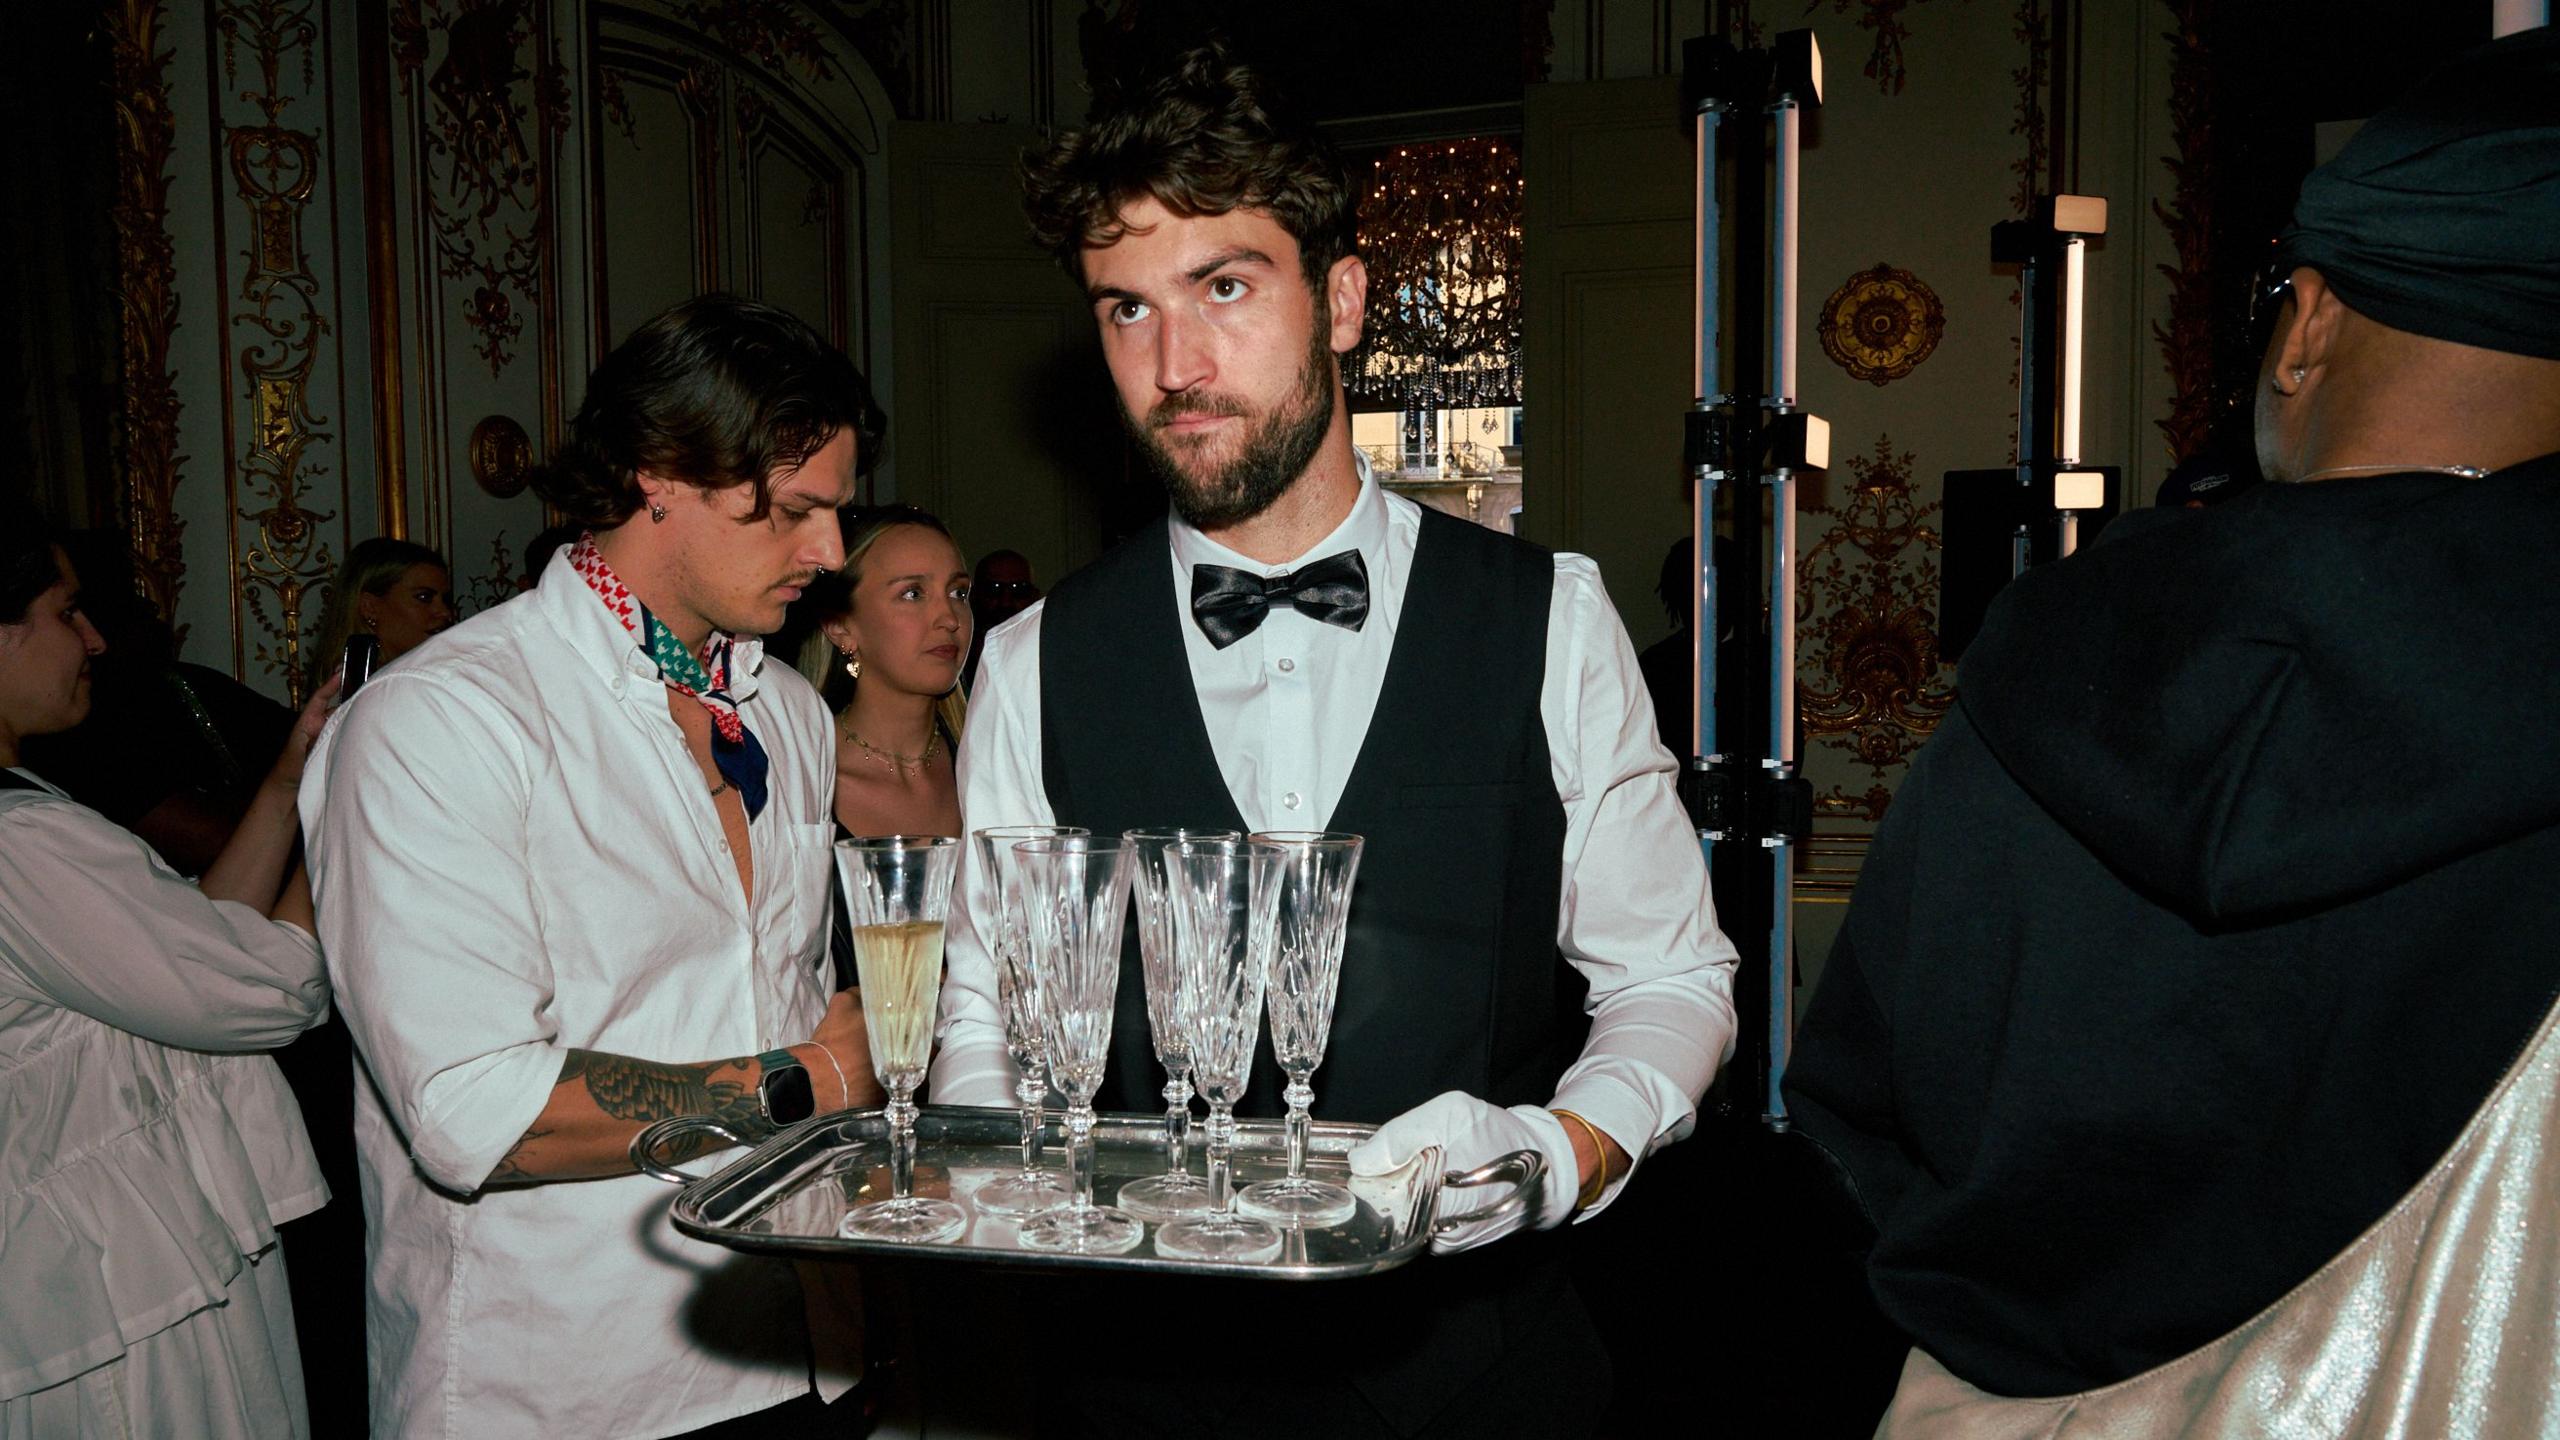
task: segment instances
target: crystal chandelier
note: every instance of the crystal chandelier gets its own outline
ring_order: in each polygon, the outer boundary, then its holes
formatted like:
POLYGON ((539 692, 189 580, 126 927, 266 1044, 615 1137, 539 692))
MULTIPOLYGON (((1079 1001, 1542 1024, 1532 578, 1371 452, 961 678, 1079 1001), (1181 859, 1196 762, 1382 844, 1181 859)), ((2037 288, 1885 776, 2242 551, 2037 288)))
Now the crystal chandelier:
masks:
POLYGON ((1363 340, 1347 359, 1347 388, 1370 405, 1416 411, 1517 404, 1521 389, 1520 259, 1522 182, 1517 147, 1506 140, 1475 138, 1400 147, 1375 159, 1358 208, 1358 246, 1370 277, 1363 340))

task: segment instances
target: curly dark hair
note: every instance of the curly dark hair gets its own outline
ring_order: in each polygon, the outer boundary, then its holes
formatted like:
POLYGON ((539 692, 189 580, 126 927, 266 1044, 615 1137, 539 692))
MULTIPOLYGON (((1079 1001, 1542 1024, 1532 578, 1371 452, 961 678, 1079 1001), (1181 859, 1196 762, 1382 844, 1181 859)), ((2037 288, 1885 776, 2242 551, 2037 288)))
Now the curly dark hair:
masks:
POLYGON ((877 461, 887 422, 859 368, 807 324, 783 308, 713 292, 682 303, 643 324, 596 368, 564 445, 532 482, 536 491, 571 523, 600 530, 620 525, 644 504, 637 476, 646 472, 713 490, 752 485, 756 519, 768 513, 768 478, 775 470, 795 468, 847 427, 857 436, 856 473, 867 473, 877 461))
POLYGON ((1319 292, 1332 265, 1355 249, 1357 202, 1334 147, 1219 41, 1182 51, 1121 88, 1089 125, 1025 155, 1021 167, 1026 209, 1035 240, 1081 282, 1081 251, 1114 243, 1127 230, 1119 214, 1132 201, 1149 196, 1179 216, 1221 215, 1241 208, 1265 211, 1296 240, 1309 287, 1319 292))

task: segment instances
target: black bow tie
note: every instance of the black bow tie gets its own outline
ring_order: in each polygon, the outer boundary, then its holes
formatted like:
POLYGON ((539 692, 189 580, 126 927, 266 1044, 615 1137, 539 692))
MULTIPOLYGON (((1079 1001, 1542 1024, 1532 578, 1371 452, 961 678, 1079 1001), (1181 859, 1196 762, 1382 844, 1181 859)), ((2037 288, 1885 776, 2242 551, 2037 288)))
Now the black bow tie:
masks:
POLYGON ((1314 619, 1354 631, 1361 630, 1368 612, 1368 575, 1360 552, 1350 549, 1321 559, 1297 570, 1265 578, 1237 568, 1203 564, 1193 566, 1191 608, 1196 623, 1216 648, 1223 649, 1254 632, 1262 623, 1272 604, 1285 602, 1314 619))

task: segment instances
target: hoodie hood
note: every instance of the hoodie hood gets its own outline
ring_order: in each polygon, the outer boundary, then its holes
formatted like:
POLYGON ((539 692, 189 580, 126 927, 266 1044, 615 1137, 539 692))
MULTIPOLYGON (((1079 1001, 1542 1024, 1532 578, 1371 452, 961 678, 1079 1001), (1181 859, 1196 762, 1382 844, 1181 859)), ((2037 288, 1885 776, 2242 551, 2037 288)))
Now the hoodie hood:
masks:
POLYGON ((2128 881, 2200 922, 2244 923, 2325 908, 2560 822, 2560 456, 2546 456, 2481 479, 2412 473, 2263 487, 2210 511, 2144 511, 2118 519, 2089 551, 2022 577, 1999 598, 1960 668, 1959 703, 2003 766, 2047 811, 2128 881))

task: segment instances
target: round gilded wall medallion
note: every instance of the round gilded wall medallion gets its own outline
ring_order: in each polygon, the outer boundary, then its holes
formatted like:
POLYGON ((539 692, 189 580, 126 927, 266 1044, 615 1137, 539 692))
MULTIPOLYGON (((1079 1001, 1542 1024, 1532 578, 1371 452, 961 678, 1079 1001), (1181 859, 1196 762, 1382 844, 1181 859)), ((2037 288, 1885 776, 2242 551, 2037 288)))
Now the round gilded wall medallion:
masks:
POLYGON ((1817 327, 1824 353, 1854 377, 1880 386, 1905 376, 1932 353, 1944 335, 1945 314, 1938 296, 1912 272, 1882 264, 1854 275, 1825 301, 1817 327))
POLYGON ((499 499, 513 498, 528 486, 534 461, 530 438, 520 424, 505 415, 491 414, 476 424, 468 443, 469 465, 474 478, 485 492, 499 499))

